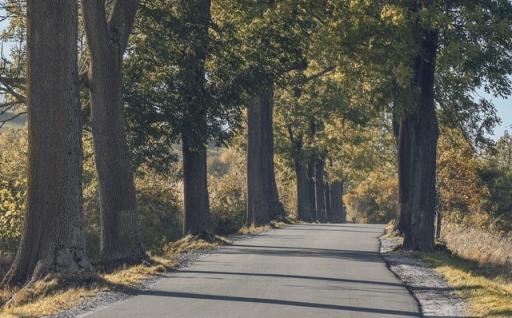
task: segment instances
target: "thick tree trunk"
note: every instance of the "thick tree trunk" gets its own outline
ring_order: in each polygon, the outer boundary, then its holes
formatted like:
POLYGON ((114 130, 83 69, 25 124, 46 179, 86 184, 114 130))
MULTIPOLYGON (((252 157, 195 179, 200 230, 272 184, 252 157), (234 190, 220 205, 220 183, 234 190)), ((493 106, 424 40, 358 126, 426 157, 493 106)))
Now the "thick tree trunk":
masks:
POLYGON ((184 201, 184 218, 183 223, 184 229, 184 234, 198 235, 207 232, 209 224, 209 201, 207 185, 207 154, 205 145, 194 146, 190 146, 190 143, 185 136, 183 143, 184 201))
POLYGON ((145 254, 140 235, 133 171, 126 139, 125 122, 122 104, 122 57, 127 44, 138 2, 134 0, 118 0, 114 3, 110 20, 107 21, 106 14, 105 1, 99 0, 82 0, 83 11, 88 43, 91 54, 91 63, 88 75, 92 116, 92 130, 94 141, 96 165, 99 184, 101 219, 101 237, 100 256, 103 263, 128 262, 137 262, 144 258, 145 254))
POLYGON ((82 274, 91 270, 91 266, 86 256, 83 229, 82 184, 81 112, 79 99, 77 49, 77 4, 73 1, 42 1, 28 0, 27 5, 28 27, 27 45, 28 57, 28 104, 29 152, 27 204, 23 234, 16 257, 4 280, 5 285, 20 285, 30 279, 37 279, 49 274, 57 274, 67 276, 82 274))
POLYGON ((404 247, 416 250, 432 250, 434 246, 434 225, 436 194, 435 182, 436 174, 436 150, 439 131, 434 101, 434 77, 437 42, 437 34, 433 31, 423 31, 424 36, 421 42, 422 51, 415 60, 415 76, 413 87, 418 88, 419 92, 417 99, 412 111, 407 114, 401 121, 400 125, 399 156, 399 204, 400 216, 398 228, 404 235, 404 247))
POLYGON ((311 183, 308 174, 308 169, 307 164, 300 160, 295 160, 294 166, 295 166, 296 179, 297 195, 297 211, 299 220, 308 221, 308 222, 313 220, 314 212, 314 202, 311 191, 311 183))
POLYGON ((275 178, 273 155, 273 123, 272 119, 273 105, 273 89, 271 84, 252 98, 248 105, 248 123, 247 178, 248 188, 247 221, 250 224, 261 225, 269 222, 276 217, 282 217, 284 213, 282 205, 279 200, 275 178))
POLYGON ((338 181, 331 183, 330 190, 330 195, 333 214, 332 212, 332 221, 334 222, 338 222, 345 223, 345 219, 343 217, 342 193, 342 183, 338 181))
POLYGON ((304 221, 311 221, 313 217, 313 209, 314 201, 310 191, 310 182, 308 174, 308 168, 307 163, 304 157, 303 140, 303 136, 294 136, 291 125, 288 128, 290 140, 291 140, 292 146, 291 152, 295 170, 296 178, 296 186, 297 204, 296 211, 298 219, 304 221))
POLYGON ((322 158, 317 158, 315 164, 315 201, 316 209, 319 221, 324 222, 327 220, 326 214, 325 203, 325 196, 324 171, 325 163, 322 158))
POLYGON ((316 206, 316 202, 315 171, 316 162, 315 158, 311 157, 310 157, 307 163, 308 183, 308 190, 312 203, 312 209, 311 213, 312 219, 309 221, 318 221, 319 219, 319 214, 316 206))
POLYGON ((211 0, 181 0, 177 2, 177 13, 182 20, 185 30, 179 34, 184 38, 180 38, 188 47, 182 57, 184 65, 182 76, 183 80, 182 94, 183 98, 183 122, 181 130, 183 145, 184 199, 184 233, 196 235, 203 234, 208 231, 209 221, 209 204, 207 178, 207 116, 209 99, 206 90, 206 83, 205 64, 208 54, 209 38, 208 31, 211 20, 211 0))
POLYGON ((326 221, 331 222, 332 222, 334 218, 334 214, 332 209, 331 194, 331 186, 329 183, 325 183, 324 192, 325 207, 326 215, 326 221))

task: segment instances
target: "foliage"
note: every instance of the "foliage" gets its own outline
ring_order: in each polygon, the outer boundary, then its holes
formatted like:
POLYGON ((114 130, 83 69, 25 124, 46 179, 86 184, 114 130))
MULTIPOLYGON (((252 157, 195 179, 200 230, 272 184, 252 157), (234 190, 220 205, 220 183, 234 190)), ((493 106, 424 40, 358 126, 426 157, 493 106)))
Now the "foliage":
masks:
POLYGON ((483 196, 485 195, 486 189, 481 185, 478 173, 482 164, 481 160, 477 157, 470 143, 465 139, 460 130, 451 129, 444 127, 441 131, 438 147, 438 158, 437 185, 441 211, 445 213, 457 213, 468 216, 473 213, 476 214, 480 211, 480 203, 483 196))
POLYGON ((238 126, 242 91, 238 81, 234 79, 237 62, 236 57, 231 54, 232 45, 231 24, 218 24, 213 20, 207 39, 203 38, 201 27, 205 22, 190 12, 194 8, 185 9, 179 5, 186 3, 166 0, 160 0, 145 3, 140 10, 126 59, 124 82, 130 142, 134 159, 137 165, 147 162, 152 168, 164 171, 176 158, 173 152, 173 146, 180 136, 186 135, 192 140, 202 143, 209 138, 222 144, 238 126), (197 64, 195 59, 204 59, 206 70, 191 69, 197 64), (201 118, 206 112, 207 122, 204 128, 198 117, 192 118, 195 113, 201 118), (207 73, 205 81, 197 80, 199 71, 207 73))
POLYGON ((494 150, 485 156, 484 163, 478 173, 482 186, 488 190, 482 201, 482 209, 487 212, 492 219, 491 224, 492 228, 499 231, 512 232, 512 203, 510 199, 512 196, 512 138, 507 131, 504 136, 499 139, 494 150))
POLYGON ((512 163, 511 159, 512 139, 508 132, 498 140, 495 147, 488 150, 482 154, 477 153, 459 130, 443 128, 439 144, 438 169, 438 188, 440 199, 440 207, 448 222, 462 223, 490 229, 496 232, 509 233, 512 229, 512 207, 510 200, 512 193, 512 163))
POLYGON ((397 218, 398 185, 396 175, 387 173, 382 171, 373 171, 367 175, 366 179, 359 183, 354 187, 350 189, 348 193, 344 195, 343 200, 347 207, 348 214, 356 223, 387 223, 397 218))
POLYGON ((247 205, 246 189, 247 185, 246 180, 246 168, 243 155, 235 149, 224 149, 218 156, 209 162, 219 162, 214 165, 210 164, 210 169, 208 182, 209 186, 211 217, 217 232, 221 234, 229 234, 237 231, 246 224, 246 203, 247 205), (220 171, 214 169, 221 166, 223 167, 220 171))
POLYGON ((23 212, 25 201, 27 182, 25 171, 26 167, 27 147, 27 138, 25 129, 8 129, 0 134, 0 233, 0 257, 3 252, 14 252, 18 241, 20 239, 23 225, 23 212))

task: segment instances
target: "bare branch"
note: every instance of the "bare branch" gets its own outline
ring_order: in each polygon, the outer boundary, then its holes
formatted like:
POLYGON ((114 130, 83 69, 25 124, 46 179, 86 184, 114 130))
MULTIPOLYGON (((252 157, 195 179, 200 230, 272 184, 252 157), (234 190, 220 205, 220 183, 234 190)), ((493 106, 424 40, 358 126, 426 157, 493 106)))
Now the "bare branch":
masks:
POLYGON ((3 127, 6 123, 15 119, 21 116, 26 114, 28 112, 24 111, 13 115, 6 119, 4 119, 0 120, 0 128, 4 128, 3 127))

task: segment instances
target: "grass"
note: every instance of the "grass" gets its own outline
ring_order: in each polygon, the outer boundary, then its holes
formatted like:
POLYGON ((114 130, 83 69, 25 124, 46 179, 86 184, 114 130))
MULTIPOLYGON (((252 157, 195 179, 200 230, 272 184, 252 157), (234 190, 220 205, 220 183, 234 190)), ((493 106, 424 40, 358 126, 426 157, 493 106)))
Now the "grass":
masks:
POLYGON ((483 317, 512 317, 512 281, 509 276, 504 276, 502 271, 488 266, 482 266, 478 263, 473 261, 469 261, 453 255, 446 251, 437 251, 429 253, 416 253, 420 258, 443 275, 450 285, 454 287, 456 294, 468 303, 470 316, 483 317))

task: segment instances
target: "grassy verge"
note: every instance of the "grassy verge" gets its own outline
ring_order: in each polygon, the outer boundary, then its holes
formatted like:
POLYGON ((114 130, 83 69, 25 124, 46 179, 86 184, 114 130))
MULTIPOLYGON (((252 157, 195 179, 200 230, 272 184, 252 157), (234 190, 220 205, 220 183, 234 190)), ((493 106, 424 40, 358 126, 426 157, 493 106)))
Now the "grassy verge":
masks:
POLYGON ((419 257, 443 275, 448 282, 453 286, 457 294, 468 303, 471 316, 482 317, 512 317, 512 280, 508 277, 504 276, 500 270, 481 266, 477 262, 468 261, 453 255, 445 251, 438 251, 430 253, 418 253, 419 257))

